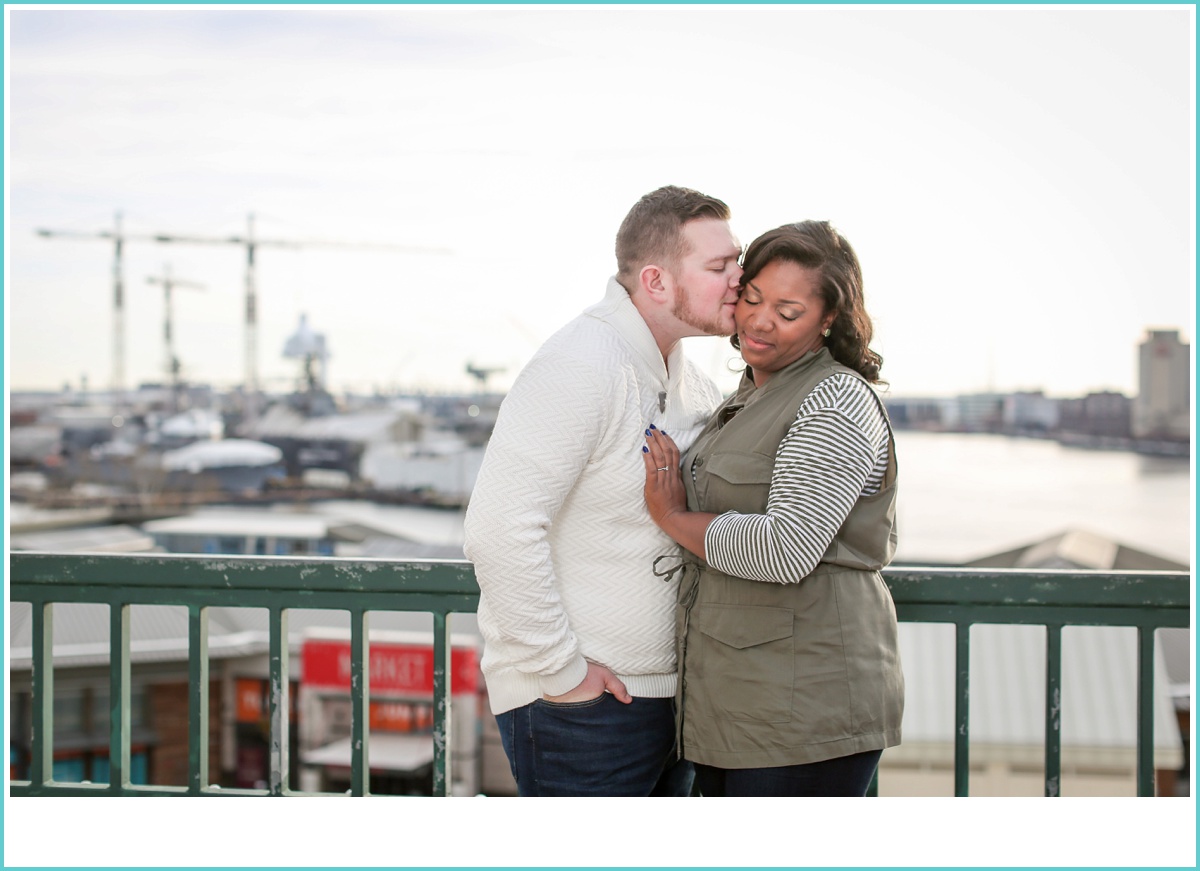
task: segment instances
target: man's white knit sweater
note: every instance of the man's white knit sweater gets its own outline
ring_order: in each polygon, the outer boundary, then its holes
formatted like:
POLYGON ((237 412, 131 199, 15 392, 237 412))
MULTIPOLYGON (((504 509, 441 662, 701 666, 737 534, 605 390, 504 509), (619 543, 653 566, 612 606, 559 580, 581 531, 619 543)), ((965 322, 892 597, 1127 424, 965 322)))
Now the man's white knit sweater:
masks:
POLYGON ((653 523, 644 504, 643 434, 651 423, 667 432, 686 450, 721 398, 715 384, 684 356, 678 343, 665 363, 649 328, 618 281, 610 279, 605 297, 551 337, 526 365, 502 405, 465 518, 465 553, 474 562, 482 596, 477 619, 486 644, 482 664, 493 714, 515 709, 545 695, 562 695, 583 682, 589 660, 613 670, 634 697, 671 697, 676 679, 673 619, 676 585, 653 575, 653 562, 658 555, 678 553, 678 546, 653 523))

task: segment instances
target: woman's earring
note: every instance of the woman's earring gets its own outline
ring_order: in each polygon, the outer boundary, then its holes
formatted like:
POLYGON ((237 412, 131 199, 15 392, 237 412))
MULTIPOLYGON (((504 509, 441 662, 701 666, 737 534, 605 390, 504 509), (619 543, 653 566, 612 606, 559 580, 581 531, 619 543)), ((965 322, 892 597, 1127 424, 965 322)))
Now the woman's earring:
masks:
POLYGON ((825 337, 829 337, 831 334, 831 329, 827 328, 823 331, 822 335, 825 337))

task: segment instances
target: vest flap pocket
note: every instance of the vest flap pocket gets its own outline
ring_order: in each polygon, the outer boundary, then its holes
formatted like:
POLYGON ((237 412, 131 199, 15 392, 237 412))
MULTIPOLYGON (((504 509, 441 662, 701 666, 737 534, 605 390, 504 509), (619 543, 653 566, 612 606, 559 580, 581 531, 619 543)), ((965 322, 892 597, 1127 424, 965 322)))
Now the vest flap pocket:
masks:
POLYGON ((793 633, 793 613, 792 609, 766 606, 706 604, 696 606, 691 618, 692 622, 700 632, 733 648, 744 649, 790 637, 793 633))
POLYGON ((722 451, 711 455, 707 460, 706 471, 734 484, 770 484, 774 465, 774 458, 751 452, 738 452, 722 451))

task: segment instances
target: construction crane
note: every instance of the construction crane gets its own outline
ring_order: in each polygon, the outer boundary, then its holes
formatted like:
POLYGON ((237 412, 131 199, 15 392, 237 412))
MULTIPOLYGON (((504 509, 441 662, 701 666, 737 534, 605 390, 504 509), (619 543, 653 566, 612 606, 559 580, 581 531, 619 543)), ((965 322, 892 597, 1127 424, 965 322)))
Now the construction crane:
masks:
POLYGON ((308 247, 346 247, 366 250, 403 251, 418 253, 451 253, 444 248, 382 244, 333 242, 312 240, 296 241, 256 238, 254 230, 254 216, 252 212, 248 217, 246 236, 210 237, 169 234, 155 234, 153 238, 156 242, 213 245, 229 244, 243 246, 246 252, 245 295, 244 317, 245 325, 245 373, 244 380, 246 421, 253 422, 257 414, 258 374, 257 364, 258 308, 255 272, 256 262, 256 250, 261 247, 295 248, 308 247))
POLYGON ((38 229, 37 235, 49 238, 105 238, 114 240, 113 283, 113 363, 112 388, 123 404, 125 384, 124 359, 124 299, 122 255, 125 242, 132 240, 172 243, 214 245, 229 244, 243 246, 246 250, 245 299, 244 311, 245 331, 245 394, 247 419, 253 420, 257 412, 258 375, 257 364, 257 295, 255 275, 255 251, 261 247, 299 248, 304 247, 335 247, 385 251, 404 251, 419 253, 450 254, 450 250, 445 248, 386 244, 334 242, 313 240, 295 241, 256 238, 254 230, 254 214, 249 214, 246 236, 205 237, 163 233, 132 235, 124 233, 121 228, 121 212, 116 212, 115 230, 95 233, 38 229))
POLYGON ((113 306, 113 347, 111 388, 116 395, 118 404, 123 404, 125 385, 124 352, 124 325, 123 247, 126 241, 132 239, 150 239, 150 236, 130 236, 122 231, 122 215, 119 211, 115 213, 114 229, 110 231, 84 232, 79 231, 36 229, 37 235, 48 238, 67 238, 112 239, 114 246, 114 253, 112 270, 113 306))
POLYGON ((172 292, 175 287, 200 290, 204 289, 205 285, 173 277, 169 265, 164 265, 162 276, 147 276, 147 283, 162 286, 164 291, 164 368, 172 390, 173 402, 178 400, 180 363, 174 349, 173 334, 173 299, 172 292))
POLYGON ((505 367, 477 367, 472 362, 468 362, 465 369, 466 373, 474 377, 479 383, 481 393, 486 393, 487 387, 487 382, 491 375, 505 371, 505 367))

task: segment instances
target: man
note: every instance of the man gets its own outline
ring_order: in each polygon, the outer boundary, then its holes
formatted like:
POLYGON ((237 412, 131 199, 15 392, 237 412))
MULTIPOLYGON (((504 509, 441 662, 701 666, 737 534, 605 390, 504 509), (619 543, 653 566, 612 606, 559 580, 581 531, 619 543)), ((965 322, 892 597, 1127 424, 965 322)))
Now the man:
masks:
POLYGON ((667 430, 681 446, 689 445, 721 398, 714 383, 683 355, 678 341, 685 336, 731 334, 740 276, 740 248, 728 225, 729 209, 722 201, 672 185, 645 195, 625 217, 616 237, 617 275, 609 280, 606 296, 548 339, 524 369, 504 401, 465 517, 466 554, 474 562, 482 594, 478 617, 485 644, 482 671, 520 795, 687 795, 693 778, 689 763, 676 763, 674 717, 676 674, 673 620, 676 584, 653 575, 655 557, 678 553, 677 546, 654 525, 644 504, 642 448, 649 425, 667 430))

